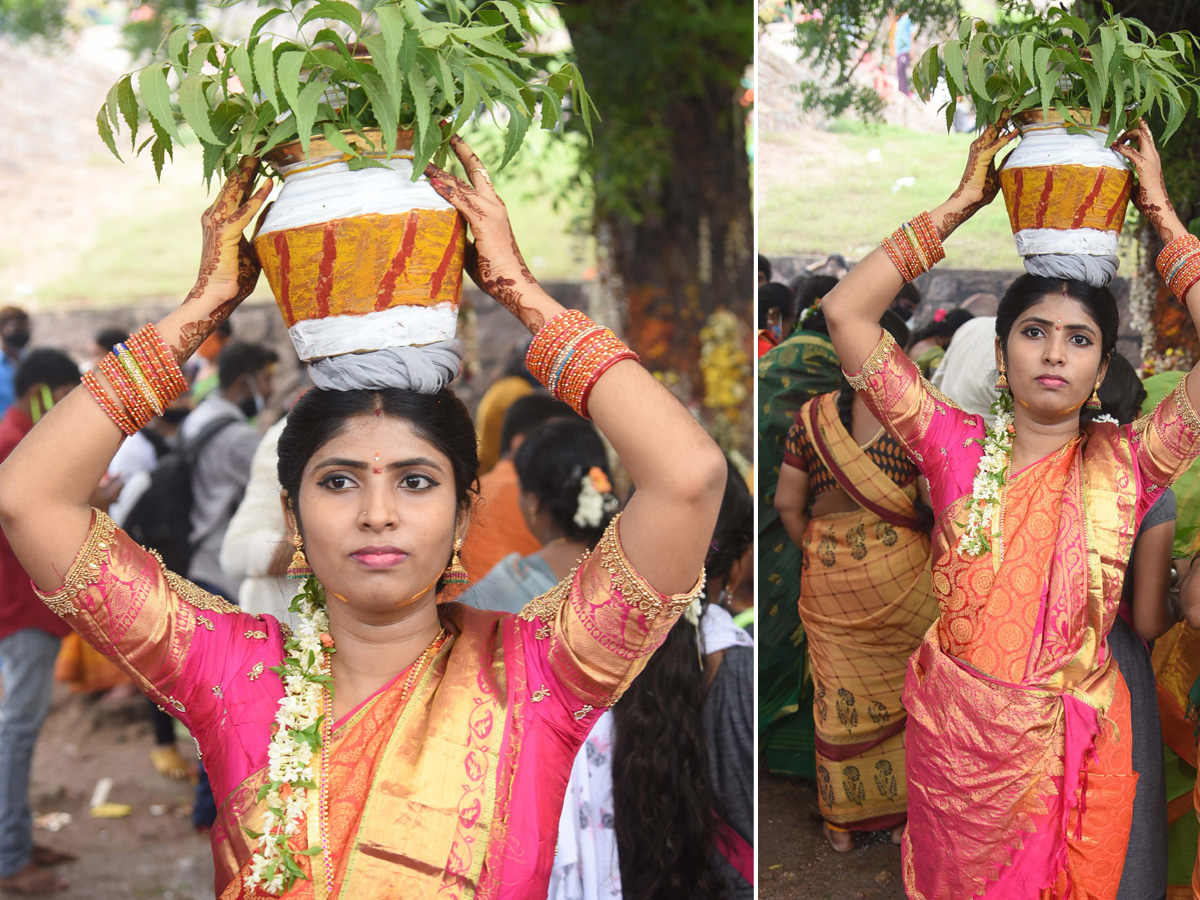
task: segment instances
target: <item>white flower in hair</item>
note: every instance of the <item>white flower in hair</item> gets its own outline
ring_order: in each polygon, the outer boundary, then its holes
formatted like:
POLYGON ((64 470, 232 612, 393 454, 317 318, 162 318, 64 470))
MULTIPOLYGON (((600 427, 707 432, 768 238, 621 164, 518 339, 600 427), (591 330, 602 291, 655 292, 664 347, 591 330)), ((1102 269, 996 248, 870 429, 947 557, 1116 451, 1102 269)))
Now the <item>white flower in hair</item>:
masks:
POLYGON ((612 491, 612 487, 607 475, 601 468, 594 466, 580 479, 581 486, 578 498, 576 511, 572 521, 580 527, 598 527, 602 524, 605 514, 615 512, 618 502, 612 491))

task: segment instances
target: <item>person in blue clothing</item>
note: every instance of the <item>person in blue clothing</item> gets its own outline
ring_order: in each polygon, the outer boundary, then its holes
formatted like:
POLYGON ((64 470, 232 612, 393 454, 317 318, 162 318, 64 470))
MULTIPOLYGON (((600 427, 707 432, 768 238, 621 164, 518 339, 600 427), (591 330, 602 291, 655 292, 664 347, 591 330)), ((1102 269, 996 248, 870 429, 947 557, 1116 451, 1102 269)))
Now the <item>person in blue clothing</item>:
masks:
POLYGON ((898 91, 906 96, 913 96, 908 80, 908 70, 911 59, 912 41, 912 24, 908 13, 903 13, 897 19, 895 29, 895 45, 898 91))
POLYGON ((11 306, 0 309, 0 416, 14 403, 16 398, 14 383, 15 372, 29 342, 31 334, 29 315, 18 307, 11 306))

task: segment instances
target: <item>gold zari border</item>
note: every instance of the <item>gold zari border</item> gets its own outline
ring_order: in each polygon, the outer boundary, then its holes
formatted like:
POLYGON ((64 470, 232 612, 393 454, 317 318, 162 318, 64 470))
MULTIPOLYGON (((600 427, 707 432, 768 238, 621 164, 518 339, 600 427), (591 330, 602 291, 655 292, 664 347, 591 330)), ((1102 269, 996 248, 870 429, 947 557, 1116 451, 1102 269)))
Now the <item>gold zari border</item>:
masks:
POLYGON ((102 576, 102 566, 107 563, 117 527, 115 522, 103 511, 93 508, 93 521, 84 542, 64 579, 63 587, 50 594, 43 593, 34 585, 35 594, 56 614, 63 617, 79 614, 79 610, 74 601, 75 597, 90 586, 99 582, 102 576))
POLYGON ((878 344, 864 362, 859 372, 852 374, 843 370, 849 384, 857 391, 863 391, 867 386, 867 379, 882 371, 891 352, 896 343, 894 337, 885 329, 881 329, 881 337, 878 344))

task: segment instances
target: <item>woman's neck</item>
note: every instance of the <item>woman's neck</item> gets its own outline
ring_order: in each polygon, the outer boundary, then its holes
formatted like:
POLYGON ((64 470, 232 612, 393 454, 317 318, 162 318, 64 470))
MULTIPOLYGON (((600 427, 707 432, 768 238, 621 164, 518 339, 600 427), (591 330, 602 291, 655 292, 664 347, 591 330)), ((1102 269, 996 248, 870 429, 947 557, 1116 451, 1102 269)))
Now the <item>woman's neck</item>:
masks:
POLYGON ((571 541, 561 535, 548 541, 544 545, 536 554, 551 570, 556 578, 560 580, 568 575, 579 559, 588 548, 586 542, 578 540, 571 541))
POLYGON ((1052 423, 1038 422, 1018 405, 1014 412, 1014 437, 1010 473, 1020 472, 1030 465, 1056 452, 1079 434, 1080 424, 1078 416, 1052 423))
POLYGON ((430 600, 419 603, 410 611, 404 609, 398 618, 386 624, 369 624, 355 617, 354 613, 334 600, 330 601, 330 629, 335 642, 336 651, 332 656, 332 672, 334 680, 334 712, 336 718, 351 710, 385 686, 414 662, 437 636, 442 626, 431 594, 430 600))

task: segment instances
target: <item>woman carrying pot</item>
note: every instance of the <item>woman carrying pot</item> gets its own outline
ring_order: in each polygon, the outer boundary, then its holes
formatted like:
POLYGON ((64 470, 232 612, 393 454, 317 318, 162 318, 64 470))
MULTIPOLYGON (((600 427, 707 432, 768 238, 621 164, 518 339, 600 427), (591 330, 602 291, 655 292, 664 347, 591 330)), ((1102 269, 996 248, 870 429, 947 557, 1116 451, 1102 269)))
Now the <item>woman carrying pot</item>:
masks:
MULTIPOLYGON (((942 257, 941 240, 996 195, 999 183, 993 157, 1014 135, 992 126, 973 145, 962 184, 942 206, 908 223, 854 269, 823 303, 832 339, 851 382, 929 480, 936 522, 933 534, 933 585, 941 614, 908 666, 904 695, 907 716, 908 825, 903 840, 903 872, 909 897, 950 898, 1116 897, 1129 833, 1136 779, 1130 763, 1130 696, 1106 641, 1121 598, 1124 571, 1139 523, 1162 492, 1200 452, 1200 381, 1190 376, 1149 415, 1128 426, 1080 422, 1080 410, 1093 398, 1117 342, 1117 305, 1108 289, 1066 279, 1023 275, 1008 290, 997 311, 996 359, 1004 406, 993 430, 934 391, 877 322, 900 283, 942 257)), ((1134 200, 1168 244, 1160 264, 1172 290, 1200 314, 1200 241, 1188 234, 1169 204, 1153 139, 1144 124, 1117 146, 1139 176, 1134 200)))
POLYGON ((312 572, 295 604, 302 621, 292 636, 271 617, 252 617, 170 573, 85 500, 126 433, 182 386, 178 368, 253 288, 259 269, 243 235, 271 189, 249 192, 258 161, 247 159, 203 217, 204 247, 199 280, 181 307, 137 336, 39 425, 0 470, 0 523, 47 603, 191 729, 204 756, 221 810, 212 836, 219 896, 358 897, 533 897, 546 892, 563 794, 576 750, 601 712, 616 701, 702 586, 701 568, 722 498, 725 459, 692 418, 613 336, 544 293, 520 258, 503 204, 478 158, 456 137, 452 143, 471 184, 430 167, 430 181, 465 217, 473 232, 477 282, 535 333, 529 365, 602 430, 639 486, 638 495, 573 574, 516 616, 436 603, 438 581, 460 579, 456 548, 465 531, 477 468, 474 428, 461 402, 445 389, 425 394, 395 386, 367 391, 311 390, 295 405, 278 446, 285 515, 295 532, 294 574, 312 572))

